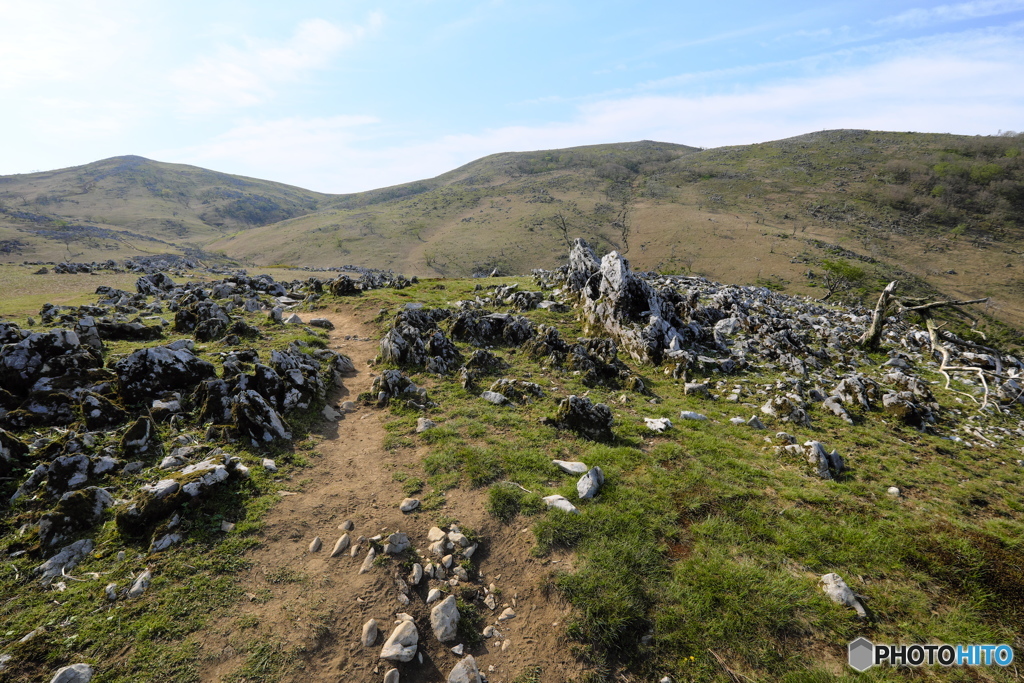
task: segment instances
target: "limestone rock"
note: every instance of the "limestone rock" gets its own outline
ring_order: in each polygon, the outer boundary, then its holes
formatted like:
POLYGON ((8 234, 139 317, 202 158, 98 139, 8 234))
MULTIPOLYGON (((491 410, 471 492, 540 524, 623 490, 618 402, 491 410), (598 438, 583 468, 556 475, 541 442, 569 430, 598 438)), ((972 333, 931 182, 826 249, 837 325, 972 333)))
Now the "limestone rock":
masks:
POLYGON ((63 548, 45 562, 35 568, 34 573, 40 576, 43 585, 47 586, 57 577, 62 575, 63 571, 70 571, 87 555, 92 552, 94 545, 90 539, 82 539, 63 548))
POLYGON ((455 639, 460 616, 456 603, 456 596, 449 596, 432 608, 430 616, 431 627, 436 638, 443 643, 448 642, 455 639))
POLYGON ((482 683, 482 678, 474 658, 472 655, 468 655, 458 662, 449 674, 447 678, 447 683, 482 683))
POLYGON ((88 683, 92 680, 94 673, 94 669, 90 665, 83 663, 78 663, 70 666, 64 667, 58 670, 50 681, 50 683, 88 683))
POLYGON ((655 432, 662 433, 671 428, 672 428, 672 422, 667 418, 644 418, 644 422, 648 428, 655 432))
POLYGON ((409 662, 415 657, 418 645, 418 631, 414 622, 410 620, 401 620, 384 643, 380 655, 382 659, 395 662, 409 662))
POLYGON ((126 594, 129 599, 140 597, 148 588, 152 579, 152 575, 151 571, 147 569, 138 576, 133 582, 126 594))
POLYGON ((420 500, 413 498, 405 498, 400 504, 400 510, 404 513, 409 513, 418 508, 420 504, 420 500))
POLYGON ((563 496, 555 494, 541 498, 549 508, 554 508, 573 514, 579 514, 579 509, 577 508, 563 496))
POLYGON ((828 573, 821 577, 820 582, 823 590, 828 597, 834 602, 853 608, 861 618, 866 618, 867 614, 865 609, 854 592, 850 589, 842 578, 837 573, 828 573))
POLYGON ((350 544, 350 538, 348 533, 345 533, 337 540, 331 552, 330 557, 340 557, 348 548, 350 544))
POLYGON ((362 628, 361 643, 363 647, 369 647, 373 646, 377 639, 378 635, 378 622, 374 619, 370 619, 365 622, 362 628))
POLYGON ((593 404, 589 398, 572 395, 560 402, 555 417, 549 419, 545 422, 558 428, 575 431, 586 438, 597 441, 607 441, 612 439, 612 431, 613 419, 611 411, 608 406, 602 403, 593 404))
POLYGON ((589 469, 585 463, 559 460, 552 460, 552 463, 562 471, 571 474, 582 474, 588 471, 589 469))
POLYGON ((416 433, 421 433, 433 428, 437 426, 437 424, 431 420, 424 417, 417 418, 416 433))
POLYGON ((578 494, 581 499, 589 499, 594 497, 597 493, 600 487, 604 482, 604 477, 603 472, 600 467, 596 466, 589 470, 587 474, 583 475, 577 483, 577 490, 578 494))

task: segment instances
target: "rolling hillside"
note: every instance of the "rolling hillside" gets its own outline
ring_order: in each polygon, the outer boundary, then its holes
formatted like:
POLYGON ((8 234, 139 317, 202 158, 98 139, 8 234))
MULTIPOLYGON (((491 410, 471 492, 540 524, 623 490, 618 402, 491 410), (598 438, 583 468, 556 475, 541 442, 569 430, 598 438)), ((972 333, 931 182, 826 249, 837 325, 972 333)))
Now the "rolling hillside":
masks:
POLYGON ((410 275, 455 277, 498 270, 511 275, 564 262, 571 238, 584 237, 600 250, 619 250, 638 268, 704 275, 725 282, 758 283, 788 292, 822 296, 823 261, 854 264, 864 272, 850 296, 867 296, 892 278, 920 291, 963 298, 992 297, 985 312, 1019 327, 1024 321, 1024 164, 1022 136, 974 137, 931 134, 836 130, 759 144, 705 150, 649 141, 488 156, 435 178, 357 194, 323 195, 283 185, 126 156, 62 171, 0 178, 0 244, 8 261, 111 258, 131 253, 200 249, 259 265, 362 266, 394 269, 410 275))

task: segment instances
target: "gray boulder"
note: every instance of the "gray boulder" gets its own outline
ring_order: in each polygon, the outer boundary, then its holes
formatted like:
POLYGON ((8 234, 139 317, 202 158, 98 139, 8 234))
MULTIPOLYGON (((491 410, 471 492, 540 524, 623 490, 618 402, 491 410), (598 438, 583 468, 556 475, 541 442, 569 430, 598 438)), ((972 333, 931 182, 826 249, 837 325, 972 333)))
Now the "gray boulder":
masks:
POLYGON ((90 665, 83 663, 79 663, 59 669, 49 683, 89 683, 92 679, 94 674, 94 670, 90 665))
POLYGON ((457 635, 457 629, 460 618, 455 596, 449 596, 432 608, 430 616, 431 627, 436 638, 443 643, 454 640, 457 635))
POLYGON ((468 655, 457 663, 448 676, 447 683, 482 683, 482 678, 474 658, 472 655, 468 655))
POLYGON ((413 620, 402 620, 395 628, 382 647, 380 658, 395 662, 409 662, 415 657, 418 645, 418 631, 413 620))

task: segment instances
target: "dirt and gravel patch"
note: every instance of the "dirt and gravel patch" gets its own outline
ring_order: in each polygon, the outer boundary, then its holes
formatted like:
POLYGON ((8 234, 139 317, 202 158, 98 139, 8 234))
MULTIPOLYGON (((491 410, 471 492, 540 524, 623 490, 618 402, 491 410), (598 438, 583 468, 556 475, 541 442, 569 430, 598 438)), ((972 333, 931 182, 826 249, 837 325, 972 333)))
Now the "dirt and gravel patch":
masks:
MULTIPOLYGON (((266 518, 261 545, 248 556, 253 566, 238 577, 247 598, 196 636, 203 645, 201 681, 264 680, 260 672, 283 671, 281 681, 380 681, 392 665, 378 657, 397 613, 410 613, 416 620, 423 660, 399 665, 402 681, 442 681, 460 658, 432 636, 425 596, 441 582, 424 580, 410 592, 411 604, 401 605, 395 579, 408 573, 395 562, 383 563, 364 574, 358 574, 368 546, 364 541, 356 558, 347 551, 335 559, 329 556, 346 520, 353 522, 352 539, 404 531, 414 546, 426 553, 428 529, 442 520, 456 520, 482 540, 473 561, 479 577, 468 585, 481 589, 493 583, 498 590, 497 608, 493 613, 480 601, 473 602, 481 614, 479 629, 494 623, 504 638, 464 645, 491 682, 510 681, 521 672, 537 665, 543 669, 542 680, 561 681, 572 677, 579 667, 560 634, 569 607, 544 587, 553 568, 566 568, 571 558, 554 556, 541 560, 529 556, 533 538, 523 524, 502 526, 484 511, 484 490, 449 490, 444 508, 431 512, 402 513, 397 506, 405 496, 391 474, 396 466, 417 465, 423 453, 415 449, 384 450, 384 412, 363 406, 322 427, 318 458, 294 475, 294 483, 266 518), (359 643, 362 626, 370 618, 376 619, 382 631, 373 647, 365 648, 359 643), (499 625, 496 618, 507 605, 518 616, 499 625), (324 541, 320 552, 309 552, 310 542, 318 536, 324 541)), ((372 326, 345 306, 325 316, 335 325, 328 346, 351 357, 358 371, 330 400, 331 404, 350 400, 370 387, 374 375, 367 362, 378 353, 372 326)), ((452 591, 460 596, 465 583, 452 591)))

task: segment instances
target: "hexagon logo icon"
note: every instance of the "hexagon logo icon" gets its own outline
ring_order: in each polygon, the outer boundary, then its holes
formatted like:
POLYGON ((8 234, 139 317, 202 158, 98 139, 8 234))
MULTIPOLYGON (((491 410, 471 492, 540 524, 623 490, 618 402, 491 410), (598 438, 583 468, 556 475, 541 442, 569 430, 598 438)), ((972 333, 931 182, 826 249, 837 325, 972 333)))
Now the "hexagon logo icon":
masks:
POLYGON ((848 663, 854 669, 860 672, 866 671, 873 665, 874 651, 874 647, 873 643, 865 638, 861 637, 848 644, 848 663))

